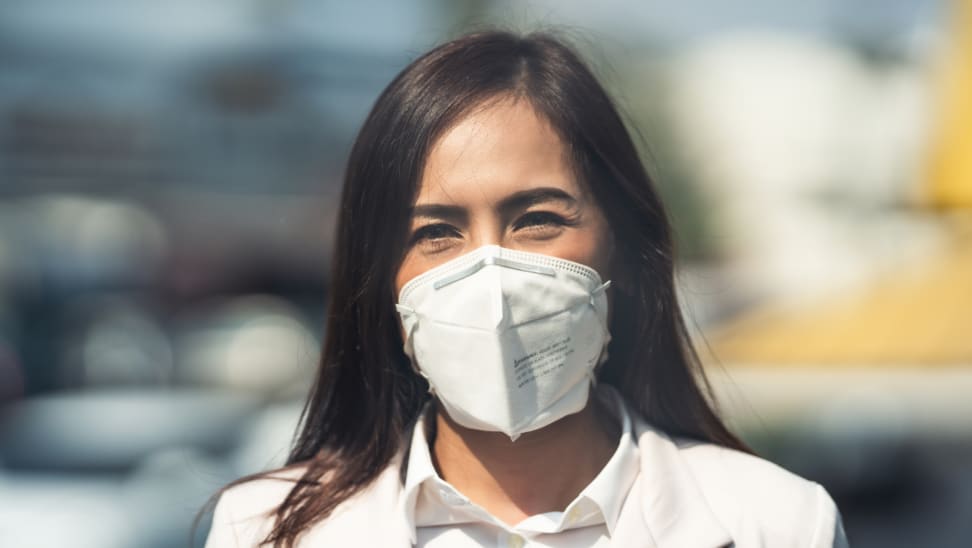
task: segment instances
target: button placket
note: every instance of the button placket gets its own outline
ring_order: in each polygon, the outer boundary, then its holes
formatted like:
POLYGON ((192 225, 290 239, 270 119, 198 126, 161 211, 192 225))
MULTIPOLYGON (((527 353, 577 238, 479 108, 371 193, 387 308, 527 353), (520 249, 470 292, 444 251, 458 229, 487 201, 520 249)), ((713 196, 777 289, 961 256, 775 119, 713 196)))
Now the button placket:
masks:
POLYGON ((584 512, 579 503, 571 508, 568 512, 566 522, 567 525, 573 525, 577 523, 583 516, 584 512))
POLYGON ((505 537, 505 542, 501 541, 501 545, 505 546, 509 548, 524 548, 526 541, 523 537, 517 534, 513 533, 507 533, 505 532, 500 535, 505 537))

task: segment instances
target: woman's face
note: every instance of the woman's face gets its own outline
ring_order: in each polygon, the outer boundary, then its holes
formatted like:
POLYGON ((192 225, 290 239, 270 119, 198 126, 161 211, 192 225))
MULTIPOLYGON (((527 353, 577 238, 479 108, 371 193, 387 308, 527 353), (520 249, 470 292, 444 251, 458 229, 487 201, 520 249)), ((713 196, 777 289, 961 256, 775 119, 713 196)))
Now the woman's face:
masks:
POLYGON ((408 281, 430 269, 482 246, 491 244, 568 259, 594 268, 605 280, 610 278, 609 267, 613 253, 613 240, 607 221, 585 186, 577 180, 569 164, 564 146, 555 130, 537 114, 527 100, 502 99, 474 111, 444 133, 430 150, 413 210, 406 252, 396 276, 396 296, 408 281))

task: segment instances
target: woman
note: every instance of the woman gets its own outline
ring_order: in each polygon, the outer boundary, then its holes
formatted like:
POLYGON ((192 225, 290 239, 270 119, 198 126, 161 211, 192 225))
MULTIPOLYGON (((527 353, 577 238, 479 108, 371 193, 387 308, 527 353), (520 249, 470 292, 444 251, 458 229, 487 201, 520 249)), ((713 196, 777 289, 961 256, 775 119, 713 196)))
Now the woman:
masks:
POLYGON ((822 488, 756 457, 723 425, 708 402, 706 385, 677 304, 673 280, 672 236, 662 205, 620 117, 602 87, 574 53, 551 36, 491 32, 466 36, 431 50, 404 69, 378 98, 351 151, 341 204, 326 340, 319 372, 304 411, 299 434, 285 468, 236 481, 221 493, 207 546, 467 546, 649 546, 666 547, 832 546, 846 543, 835 504, 822 488))

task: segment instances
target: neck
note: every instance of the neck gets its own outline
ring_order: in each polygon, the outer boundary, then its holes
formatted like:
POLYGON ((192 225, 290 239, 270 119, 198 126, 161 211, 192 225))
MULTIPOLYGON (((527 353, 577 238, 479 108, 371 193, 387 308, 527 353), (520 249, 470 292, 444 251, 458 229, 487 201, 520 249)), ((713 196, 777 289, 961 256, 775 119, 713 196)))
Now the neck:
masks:
POLYGON ((619 428, 601 407, 593 393, 588 404, 581 412, 570 415, 539 430, 522 434, 514 443, 505 434, 469 429, 454 422, 439 405, 436 410, 436 432, 432 446, 432 455, 440 476, 471 500, 507 524, 513 525, 534 514, 563 510, 594 478, 605 465, 613 453, 620 435, 619 428))

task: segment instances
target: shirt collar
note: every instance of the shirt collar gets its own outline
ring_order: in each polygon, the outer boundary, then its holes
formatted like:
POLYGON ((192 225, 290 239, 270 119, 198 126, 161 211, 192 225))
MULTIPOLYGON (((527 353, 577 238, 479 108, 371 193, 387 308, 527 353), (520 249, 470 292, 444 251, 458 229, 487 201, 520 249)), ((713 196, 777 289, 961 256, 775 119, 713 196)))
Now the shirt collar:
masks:
POLYGON ((427 404, 421 413, 418 420, 413 429, 407 457, 407 463, 402 500, 403 510, 408 527, 412 544, 416 544, 416 523, 415 519, 416 507, 421 485, 426 481, 437 479, 438 475, 434 467, 429 449, 426 431, 429 421, 433 419, 431 411, 431 405, 427 404))
POLYGON ((705 443, 673 439, 635 414, 634 428, 642 458, 639 477, 636 484, 637 496, 641 501, 640 510, 648 529, 647 533, 659 547, 704 546, 725 546, 732 544, 732 539, 710 508, 697 480, 681 452, 693 445, 705 443))
POLYGON ((621 395, 612 386, 603 383, 598 386, 597 394, 606 408, 620 424, 621 434, 618 446, 606 465, 581 493, 577 499, 586 498, 594 503, 601 511, 609 534, 613 534, 623 503, 640 470, 640 455, 634 436, 633 425, 631 417, 621 395))
MULTIPOLYGON (((638 447, 635 440, 632 418, 620 394, 611 386, 603 383, 598 385, 596 395, 603 403, 607 410, 620 425, 621 434, 618 446, 605 466, 563 513, 550 513, 541 515, 549 518, 553 514, 561 514, 560 524, 554 530, 561 530, 573 509, 581 510, 584 503, 591 503, 599 511, 609 535, 613 535, 623 503, 639 473, 640 459, 638 447)), ((422 486, 428 482, 430 488, 447 483, 439 477, 434 467, 429 449, 427 429, 434 417, 428 405, 420 415, 412 433, 404 482, 402 501, 402 510, 405 516, 412 542, 416 543, 416 506, 422 486)), ((582 522, 573 525, 593 525, 602 521, 588 516, 582 522)), ((533 516, 521 522, 524 526, 539 516, 533 516)))

